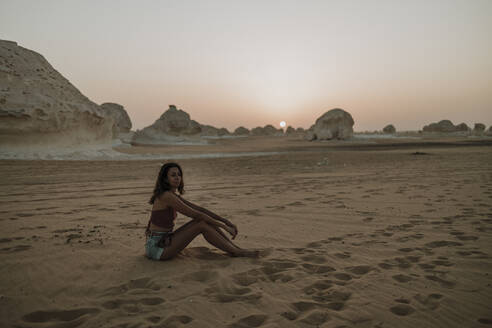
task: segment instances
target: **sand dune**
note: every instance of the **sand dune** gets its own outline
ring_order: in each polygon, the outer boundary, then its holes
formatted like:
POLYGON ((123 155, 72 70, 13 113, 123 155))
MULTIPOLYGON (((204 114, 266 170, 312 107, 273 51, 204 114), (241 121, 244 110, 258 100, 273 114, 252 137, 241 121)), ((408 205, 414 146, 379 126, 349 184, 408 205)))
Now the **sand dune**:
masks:
MULTIPOLYGON (((353 149, 342 143, 339 148, 314 146, 302 149, 297 141, 284 147, 274 138, 255 149, 280 153, 257 157, 182 159, 188 199, 230 218, 239 228, 238 242, 241 246, 266 249, 265 256, 258 259, 231 258, 212 248, 200 237, 176 259, 169 262, 149 261, 143 255, 144 231, 150 210, 147 204, 160 161, 0 161, 0 227, 0 310, 1 326, 32 327, 485 327, 491 324, 492 273, 492 153, 488 143, 443 145, 439 144, 375 147, 360 145, 353 149)), ((171 154, 199 152, 192 147, 185 150, 168 147, 156 149, 171 154)), ((230 151, 224 145, 216 148, 212 144, 205 151, 230 151)), ((235 147, 249 152, 248 143, 235 147)), ((179 216, 178 225, 187 222, 186 218, 179 216)))

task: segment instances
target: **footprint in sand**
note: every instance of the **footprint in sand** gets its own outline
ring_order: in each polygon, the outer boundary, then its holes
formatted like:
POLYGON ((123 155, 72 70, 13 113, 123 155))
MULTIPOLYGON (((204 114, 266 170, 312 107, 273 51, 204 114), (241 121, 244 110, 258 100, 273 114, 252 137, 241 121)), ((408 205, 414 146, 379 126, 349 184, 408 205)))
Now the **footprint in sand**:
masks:
POLYGON ((319 248, 323 247, 323 242, 319 241, 315 242, 312 242, 307 244, 306 247, 309 248, 319 248))
POLYGON ((492 325, 492 319, 488 318, 480 318, 477 320, 480 324, 487 325, 492 325))
POLYGON ((344 281, 348 281, 352 279, 352 276, 346 273, 335 273, 334 276, 336 279, 344 281))
POLYGON ((336 269, 330 266, 326 265, 317 265, 306 263, 302 264, 302 266, 305 270, 307 272, 311 274, 322 274, 324 273, 336 271, 336 269))
POLYGON ((253 269, 248 271, 234 274, 231 277, 234 282, 239 285, 245 287, 257 282, 259 280, 261 280, 262 275, 263 275, 261 271, 257 269, 253 269))
POLYGON ((343 259, 349 258, 351 257, 351 253, 349 252, 344 252, 342 253, 335 253, 334 256, 338 258, 343 259))
POLYGON ((258 327, 262 326, 268 318, 268 316, 267 315, 259 314, 254 314, 240 319, 236 322, 229 325, 228 327, 231 328, 241 328, 258 327))
POLYGON ((308 262, 320 264, 326 263, 327 261, 327 260, 324 256, 316 255, 312 254, 314 255, 309 255, 303 256, 302 255, 301 260, 308 262))
POLYGON ((405 257, 396 257, 392 259, 388 259, 383 262, 378 264, 378 266, 386 270, 391 269, 394 267, 397 267, 401 269, 407 269, 412 267, 412 263, 415 263, 419 261, 420 257, 418 256, 407 256, 405 257))
POLYGON ((165 302, 165 300, 159 297, 151 297, 153 298, 129 299, 120 299, 110 300, 103 303, 102 307, 109 310, 113 310, 122 309, 126 312, 131 313, 139 313, 143 311, 140 305, 149 306, 153 306, 161 304, 165 302))
POLYGON ((440 305, 440 301, 439 301, 443 296, 443 295, 435 293, 425 296, 418 294, 414 296, 414 299, 418 301, 420 304, 424 305, 427 309, 432 310, 433 310, 437 309, 440 305))
POLYGON ((8 247, 0 249, 0 252, 7 253, 13 253, 28 250, 32 248, 32 246, 30 245, 16 245, 18 246, 8 247))
POLYGON ((356 266, 344 268, 348 271, 354 274, 359 275, 363 275, 373 270, 377 270, 374 267, 366 265, 359 265, 361 266, 356 266))
POLYGON ((405 316, 411 314, 415 311, 415 309, 409 305, 403 304, 398 304, 398 305, 391 307, 390 310, 393 313, 399 316, 405 316))
POLYGON ((261 270, 268 276, 281 272, 285 271, 289 269, 297 267, 297 263, 294 262, 289 260, 272 259, 272 260, 267 261, 263 262, 261 270))
POLYGON ((438 260, 433 260, 431 263, 437 266, 442 266, 449 267, 454 265, 455 264, 447 260, 447 258, 438 258, 438 260))
POLYGON ((453 288, 456 284, 456 283, 443 279, 434 275, 426 275, 425 278, 432 281, 439 283, 442 287, 447 288, 453 288))
POLYGON ((256 304, 261 297, 262 297, 262 293, 253 293, 250 288, 244 288, 226 287, 215 285, 216 286, 205 289, 205 295, 213 301, 221 303, 225 303, 238 302, 245 303, 256 304))
POLYGON ((214 271, 209 271, 203 270, 201 271, 193 272, 184 276, 182 279, 184 281, 193 281, 202 283, 206 282, 210 282, 216 280, 218 277, 218 273, 214 271))
POLYGON ((293 206, 297 207, 302 206, 306 206, 306 204, 302 202, 298 201, 297 201, 290 203, 286 204, 286 206, 293 206))
POLYGON ((318 327, 327 321, 331 319, 328 313, 323 311, 314 311, 304 318, 299 321, 305 324, 318 327))
POLYGON ((311 296, 313 300, 325 304, 328 308, 339 311, 343 307, 345 302, 351 297, 352 293, 348 292, 344 292, 339 290, 335 290, 331 291, 321 291, 311 296))
POLYGON ((163 323, 162 327, 175 327, 178 325, 183 324, 187 324, 194 320, 192 319, 194 318, 184 315, 174 315, 167 318, 163 321, 163 323))
POLYGON ((442 240, 440 241, 436 241, 430 242, 425 244, 425 246, 432 249, 435 248, 451 246, 463 246, 463 244, 458 242, 442 240))
POLYGON ((406 304, 410 304, 411 301, 407 299, 403 298, 399 298, 401 299, 395 299, 394 301, 398 303, 406 304))
POLYGON ((80 309, 66 310, 38 311, 27 314, 22 317, 22 320, 29 323, 44 324, 51 324, 51 326, 57 326, 70 328, 79 326, 88 320, 92 316, 97 315, 100 311, 100 309, 94 308, 78 308, 80 309))
POLYGON ((303 289, 304 293, 308 295, 312 295, 312 294, 329 289, 333 287, 333 281, 329 280, 320 280, 311 285, 307 286, 303 289))
POLYGON ((413 280, 413 278, 409 276, 401 274, 396 275, 392 276, 393 279, 400 283, 405 283, 413 280))
POLYGON ((124 294, 129 291, 138 290, 147 290, 157 291, 162 288, 157 284, 152 281, 151 278, 145 277, 139 279, 131 280, 127 283, 112 287, 106 289, 102 297, 109 296, 118 296, 124 294))
POLYGON ((457 239, 464 241, 476 240, 480 238, 479 237, 471 235, 459 235, 461 236, 456 236, 457 239))

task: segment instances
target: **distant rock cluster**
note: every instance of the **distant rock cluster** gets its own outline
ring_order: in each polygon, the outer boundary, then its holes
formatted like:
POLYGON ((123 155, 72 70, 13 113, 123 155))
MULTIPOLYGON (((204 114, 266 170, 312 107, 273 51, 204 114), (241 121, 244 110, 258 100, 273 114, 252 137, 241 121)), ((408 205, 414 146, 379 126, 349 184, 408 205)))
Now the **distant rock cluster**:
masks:
POLYGON ((432 123, 423 127, 423 132, 432 132, 443 133, 464 132, 469 132, 470 128, 464 123, 455 126, 450 120, 442 120, 436 123, 432 123))
MULTIPOLYGON (((320 116, 308 130, 288 126, 286 130, 278 129, 271 125, 259 126, 250 130, 242 126, 230 133, 227 129, 201 124, 192 119, 188 113, 172 105, 151 125, 135 132, 131 132, 132 124, 130 118, 123 106, 115 103, 104 103, 100 106, 90 100, 50 65, 42 55, 28 49, 18 46, 16 42, 0 40, 0 145, 2 149, 20 147, 28 147, 40 145, 61 146, 104 144, 111 144, 112 138, 136 145, 141 144, 157 144, 173 142, 194 141, 202 142, 200 138, 258 136, 285 136, 315 140, 346 140, 353 136, 354 119, 351 114, 340 108, 331 109, 320 116)), ((492 126, 487 130, 484 124, 476 122, 472 130, 464 123, 454 125, 449 119, 423 126, 423 133, 483 136, 492 136, 492 126)), ((391 124, 387 124, 381 131, 385 134, 395 134, 397 129, 391 124)))
MULTIPOLYGON (((132 140, 132 144, 157 144, 173 142, 177 142, 198 141, 200 137, 219 137, 232 135, 226 128, 218 128, 208 125, 203 125, 194 120, 192 120, 189 114, 173 105, 169 105, 169 108, 151 125, 141 130, 137 130, 134 135, 132 140)), ((240 130, 239 133, 244 132, 240 130)))

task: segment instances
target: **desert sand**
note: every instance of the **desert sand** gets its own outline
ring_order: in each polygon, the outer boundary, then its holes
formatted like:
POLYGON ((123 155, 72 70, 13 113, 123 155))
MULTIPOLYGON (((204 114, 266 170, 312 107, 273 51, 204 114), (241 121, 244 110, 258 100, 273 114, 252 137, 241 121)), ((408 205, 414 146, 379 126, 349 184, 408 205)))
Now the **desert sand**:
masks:
MULTIPOLYGON (((152 208, 147 204, 162 160, 60 161, 0 160, 0 327, 386 327, 484 327, 492 325, 492 140, 421 140, 313 143, 285 138, 259 138, 227 139, 205 146, 134 147, 120 150, 127 153, 164 154, 168 160, 177 157, 184 170, 185 198, 229 218, 240 229, 236 242, 242 247, 266 249, 265 255, 259 259, 232 258, 211 247, 200 236, 177 258, 168 262, 152 261, 144 257, 144 231, 152 208), (221 157, 222 153, 263 152, 262 156, 221 157), (183 158, 199 154, 218 154, 216 158, 183 158)), ((178 215, 177 227, 188 219, 178 215)))

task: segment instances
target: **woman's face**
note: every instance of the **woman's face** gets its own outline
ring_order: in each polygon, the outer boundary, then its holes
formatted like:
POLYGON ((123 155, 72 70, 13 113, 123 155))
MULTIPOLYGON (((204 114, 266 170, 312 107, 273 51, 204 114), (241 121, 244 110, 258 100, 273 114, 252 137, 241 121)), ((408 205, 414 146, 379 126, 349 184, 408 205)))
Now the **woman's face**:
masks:
POLYGON ((173 167, 169 169, 167 176, 168 181, 170 185, 173 189, 177 189, 179 186, 181 182, 181 174, 178 168, 177 167, 173 167))

